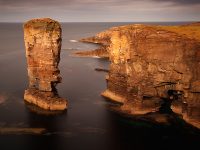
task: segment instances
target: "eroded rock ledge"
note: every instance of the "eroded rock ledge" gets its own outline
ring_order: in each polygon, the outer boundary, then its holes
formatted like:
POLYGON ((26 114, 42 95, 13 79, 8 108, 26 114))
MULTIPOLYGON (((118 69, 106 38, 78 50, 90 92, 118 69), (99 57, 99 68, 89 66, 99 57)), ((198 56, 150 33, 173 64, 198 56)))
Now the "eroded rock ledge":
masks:
POLYGON ((60 60, 61 40, 62 42, 61 33, 61 27, 59 23, 49 18, 43 18, 41 19, 34 19, 29 21, 24 24, 24 37, 26 52, 27 63, 28 69, 29 85, 29 89, 25 90, 24 99, 28 102, 36 105, 44 109, 49 110, 63 110, 67 108, 67 100, 58 96, 57 92, 55 87, 57 83, 61 82, 60 72, 58 66, 60 60))
POLYGON ((172 110, 176 113, 182 115, 184 120, 200 128, 200 57, 200 24, 194 24, 179 26, 153 26, 137 24, 111 28, 111 29, 100 33, 93 37, 84 39, 81 41, 100 43, 104 45, 105 54, 109 54, 109 58, 111 62, 109 74, 106 78, 107 80, 107 90, 101 95, 123 104, 121 109, 131 114, 146 114, 150 112, 156 112, 160 110, 164 99, 170 101, 172 110))

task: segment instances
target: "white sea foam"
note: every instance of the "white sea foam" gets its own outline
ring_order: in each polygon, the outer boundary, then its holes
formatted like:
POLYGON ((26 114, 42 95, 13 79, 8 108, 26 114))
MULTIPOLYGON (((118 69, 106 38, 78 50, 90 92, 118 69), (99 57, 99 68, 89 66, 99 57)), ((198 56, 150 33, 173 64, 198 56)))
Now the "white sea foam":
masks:
POLYGON ((62 48, 62 50, 79 50, 81 48, 62 48))
POLYGON ((76 40, 68 40, 71 42, 79 42, 76 40))
POLYGON ((91 56, 94 58, 100 58, 102 57, 96 56, 91 56))

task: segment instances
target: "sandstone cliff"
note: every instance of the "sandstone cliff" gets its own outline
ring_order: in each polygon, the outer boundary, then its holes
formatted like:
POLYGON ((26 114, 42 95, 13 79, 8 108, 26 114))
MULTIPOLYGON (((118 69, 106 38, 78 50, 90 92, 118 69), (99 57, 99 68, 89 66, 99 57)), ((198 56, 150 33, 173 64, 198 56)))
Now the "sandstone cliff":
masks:
POLYGON ((109 53, 109 58, 111 62, 108 76, 106 77, 107 81, 107 90, 102 93, 102 95, 111 99, 112 100, 122 103, 122 110, 126 111, 132 114, 145 114, 151 112, 156 112, 160 110, 164 100, 166 99, 170 101, 172 110, 177 113, 182 115, 185 120, 200 128, 200 57, 200 24, 193 24, 181 26, 152 26, 136 24, 134 25, 130 25, 112 28, 97 35, 97 36, 82 40, 88 42, 100 43, 107 47, 105 53, 109 53))
POLYGON ((44 18, 40 19, 34 19, 29 21, 24 24, 24 37, 26 52, 27 63, 28 69, 29 84, 29 88, 25 91, 24 98, 25 100, 38 106, 44 109, 53 110, 62 110, 66 109, 67 103, 65 99, 59 97, 57 93, 55 88, 56 84, 61 81, 60 72, 58 66, 60 60, 61 40, 61 27, 58 22, 48 18, 44 18))

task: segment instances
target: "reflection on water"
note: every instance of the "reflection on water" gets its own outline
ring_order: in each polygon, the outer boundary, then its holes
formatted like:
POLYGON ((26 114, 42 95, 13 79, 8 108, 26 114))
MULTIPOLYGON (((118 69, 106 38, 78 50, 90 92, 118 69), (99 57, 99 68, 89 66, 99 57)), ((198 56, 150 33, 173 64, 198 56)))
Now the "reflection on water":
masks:
POLYGON ((151 149, 192 148, 199 145, 200 134, 199 131, 183 125, 178 127, 174 126, 164 127, 150 124, 144 121, 143 122, 123 117, 107 108, 108 104, 99 94, 106 88, 105 79, 106 72, 93 71, 97 68, 107 68, 109 64, 106 60, 93 58, 83 58, 71 57, 70 54, 77 49, 93 49, 97 46, 76 42, 70 42, 70 40, 77 40, 81 38, 90 36, 111 26, 116 26, 118 23, 68 23, 63 25, 63 49, 61 55, 60 69, 63 79, 62 83, 58 85, 58 90, 61 97, 66 97, 69 101, 69 108, 67 112, 60 114, 50 115, 25 105, 23 99, 24 90, 27 86, 27 72, 26 67, 25 52, 23 44, 23 37, 22 24, 0 24, 0 93, 6 93, 6 95, 1 95, 7 99, 0 106, 0 127, 37 128, 42 128, 46 129, 46 133, 39 135, 24 134, 18 135, 13 134, 5 135, 0 135, 0 146, 3 150, 16 148, 27 149, 42 149, 76 150, 80 149, 93 150, 109 150, 134 149, 138 150, 145 149, 151 149))

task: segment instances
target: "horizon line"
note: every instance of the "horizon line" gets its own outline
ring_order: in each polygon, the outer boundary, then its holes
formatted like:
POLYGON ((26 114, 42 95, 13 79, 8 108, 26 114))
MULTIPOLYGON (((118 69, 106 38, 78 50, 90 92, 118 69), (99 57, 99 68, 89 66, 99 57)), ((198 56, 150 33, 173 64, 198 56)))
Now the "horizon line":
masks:
MULTIPOLYGON (((200 22, 200 20, 195 21, 193 20, 189 21, 191 20, 187 21, 84 21, 86 22, 80 21, 70 21, 72 22, 66 21, 59 21, 57 22, 64 23, 155 23, 153 22, 157 23, 164 22, 162 23, 167 22, 173 22, 171 23, 175 22, 173 23, 180 22, 200 22)), ((1 22, 0 20, 0 23, 24 23, 27 21, 21 21, 17 22, 13 21, 5 21, 1 22)))

